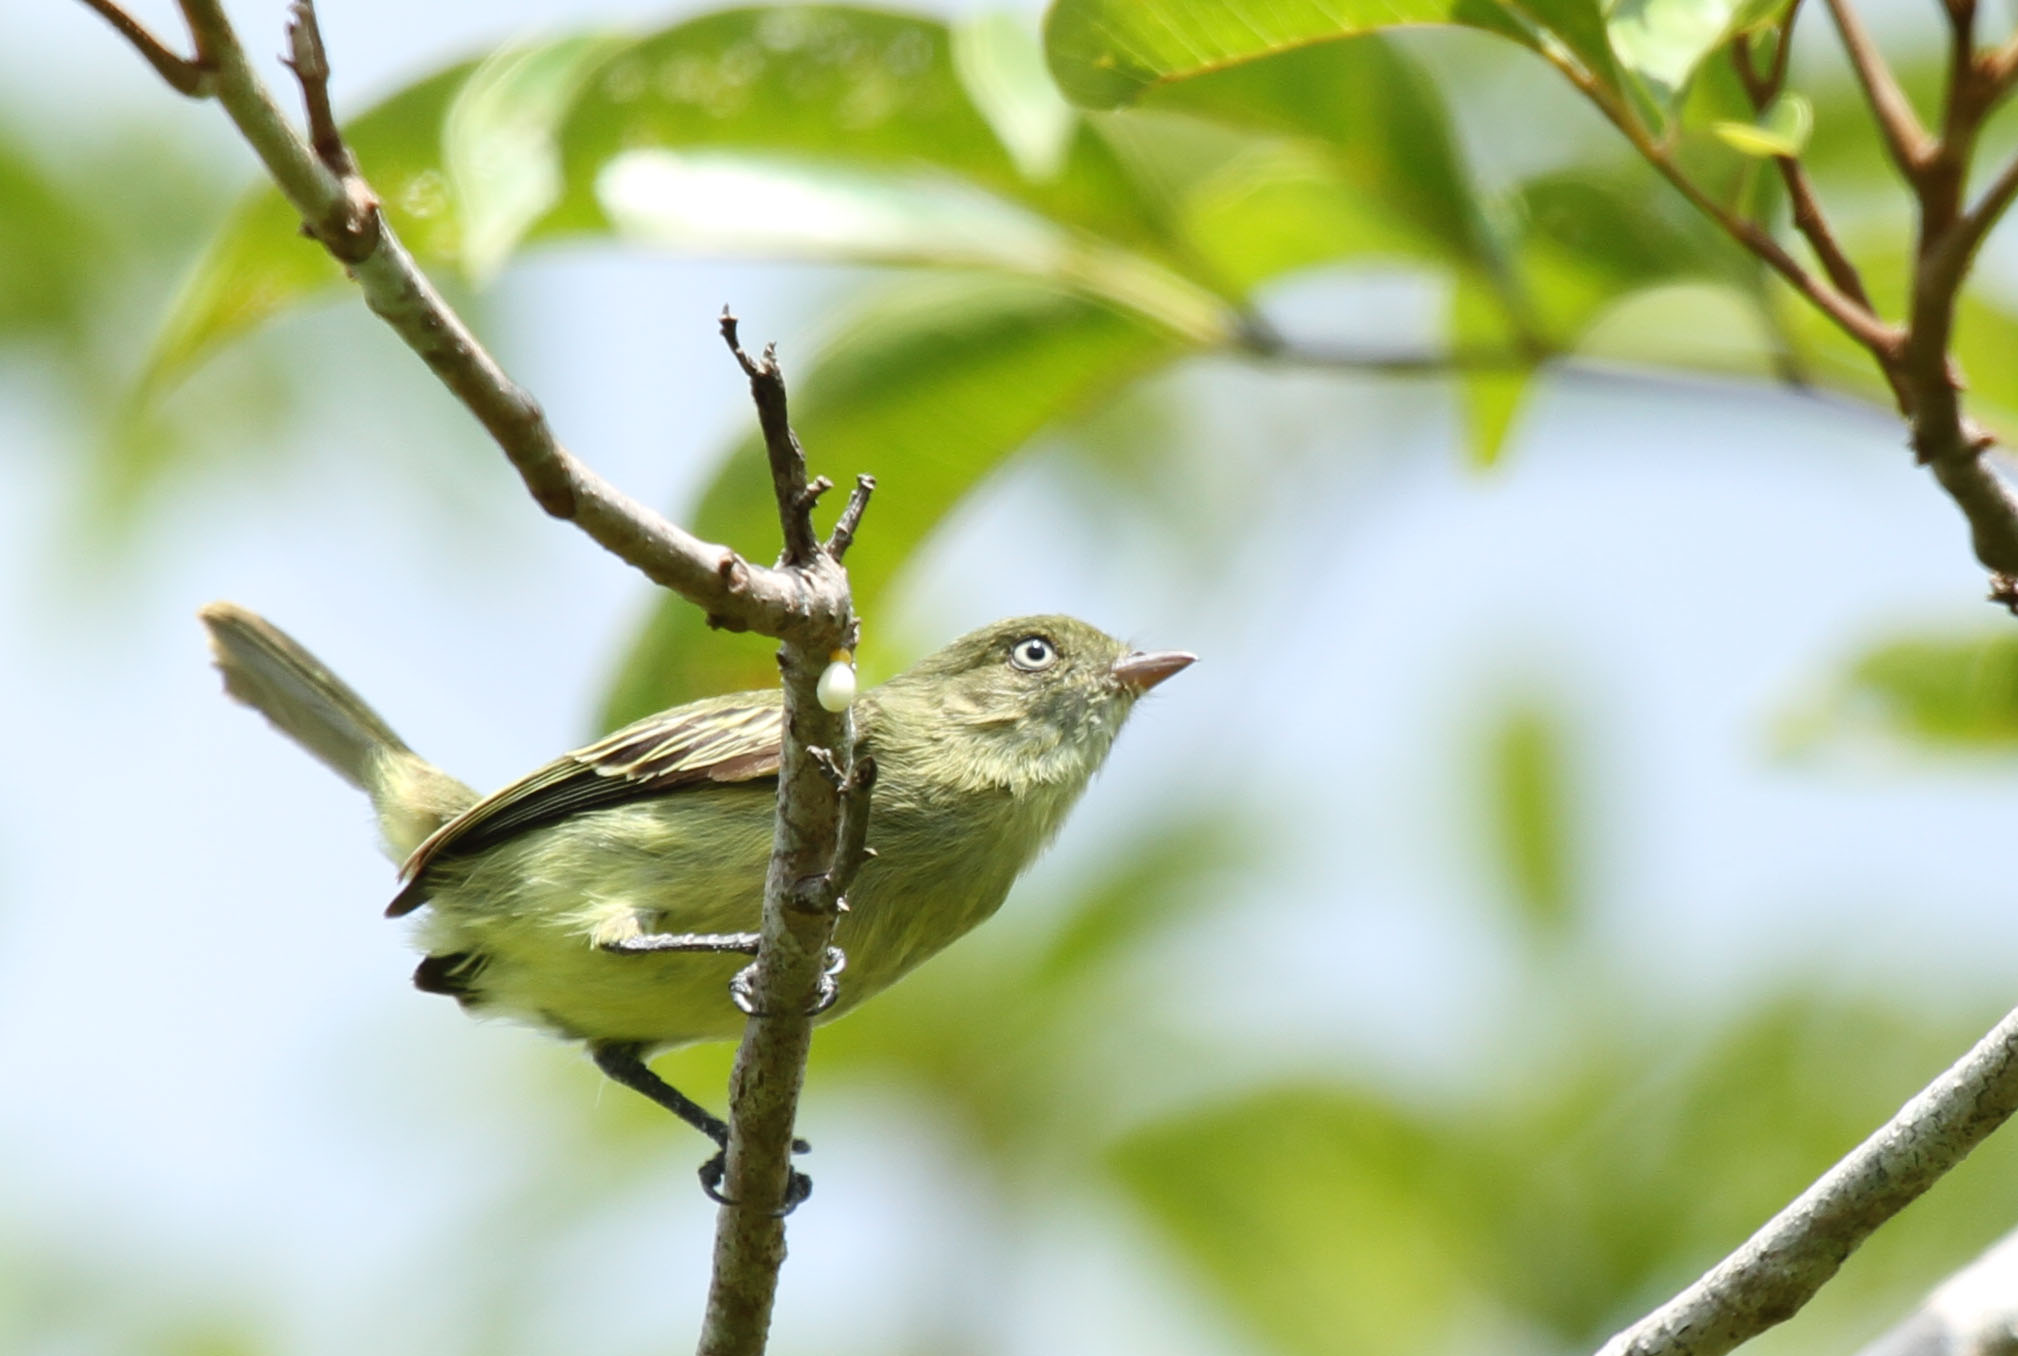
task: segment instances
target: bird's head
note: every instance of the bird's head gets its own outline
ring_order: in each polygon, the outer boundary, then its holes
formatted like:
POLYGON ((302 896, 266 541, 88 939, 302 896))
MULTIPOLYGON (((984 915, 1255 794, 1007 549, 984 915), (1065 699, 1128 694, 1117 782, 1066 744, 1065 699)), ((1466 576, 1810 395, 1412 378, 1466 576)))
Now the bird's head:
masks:
POLYGON ((1088 624, 1066 616, 1042 615, 1003 620, 959 638, 873 692, 879 716, 924 743, 907 751, 951 782, 975 787, 994 786, 1016 791, 1048 787, 1075 795, 1102 763, 1125 717, 1144 692, 1193 663, 1194 656, 1180 652, 1139 652, 1088 624))

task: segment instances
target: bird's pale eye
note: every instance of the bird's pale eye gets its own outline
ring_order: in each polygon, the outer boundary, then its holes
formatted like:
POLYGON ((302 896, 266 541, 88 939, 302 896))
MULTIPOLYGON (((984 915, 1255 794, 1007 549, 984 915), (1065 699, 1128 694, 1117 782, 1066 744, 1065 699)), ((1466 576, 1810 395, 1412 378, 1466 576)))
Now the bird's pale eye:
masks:
POLYGON ((1051 667, 1058 660, 1058 651, 1050 640, 1040 635, 1031 635, 1018 640, 1010 649, 1010 660, 1014 666, 1025 671, 1040 671, 1051 667))

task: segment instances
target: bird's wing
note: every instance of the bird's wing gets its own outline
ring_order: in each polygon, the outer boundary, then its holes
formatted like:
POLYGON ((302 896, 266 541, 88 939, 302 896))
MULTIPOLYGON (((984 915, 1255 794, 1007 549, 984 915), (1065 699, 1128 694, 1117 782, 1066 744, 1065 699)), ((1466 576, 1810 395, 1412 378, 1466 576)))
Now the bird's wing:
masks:
POLYGON ((404 886, 386 910, 388 917, 409 913, 426 901, 426 871, 441 859, 474 854, 534 827, 588 811, 704 785, 751 782, 777 775, 783 726, 779 692, 743 693, 701 701, 652 715, 562 757, 475 804, 424 840, 400 868, 404 886))

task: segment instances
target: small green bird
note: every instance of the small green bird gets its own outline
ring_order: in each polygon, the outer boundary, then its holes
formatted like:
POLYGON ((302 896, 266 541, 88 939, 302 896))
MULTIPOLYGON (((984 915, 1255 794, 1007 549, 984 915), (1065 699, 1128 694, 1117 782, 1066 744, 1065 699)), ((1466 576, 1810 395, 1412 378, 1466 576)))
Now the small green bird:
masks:
MULTIPOLYGON (((725 1145, 726 1125, 653 1074, 643 1059, 659 1049, 738 1036, 744 1021, 726 991, 754 945, 772 836, 783 705, 777 689, 708 698, 645 717, 485 797, 416 755, 358 695, 277 627, 235 604, 214 603, 201 612, 226 689, 370 797, 403 884, 386 913, 398 917, 427 906, 417 939, 426 954, 412 977, 420 990, 452 996, 471 1012, 510 1017, 585 1044, 601 1069, 725 1145)), ((1138 653, 1093 627, 1065 616, 1008 619, 962 637, 854 701, 857 743, 878 765, 868 830, 873 853, 851 886, 834 938, 848 972, 826 1015, 839 1016, 985 920, 1049 840, 1101 764, 1138 697, 1195 660, 1183 652, 1138 653)), ((701 1170, 711 1196, 720 1179, 720 1153, 701 1170)), ((810 1185, 795 1174, 795 1198, 810 1185)))

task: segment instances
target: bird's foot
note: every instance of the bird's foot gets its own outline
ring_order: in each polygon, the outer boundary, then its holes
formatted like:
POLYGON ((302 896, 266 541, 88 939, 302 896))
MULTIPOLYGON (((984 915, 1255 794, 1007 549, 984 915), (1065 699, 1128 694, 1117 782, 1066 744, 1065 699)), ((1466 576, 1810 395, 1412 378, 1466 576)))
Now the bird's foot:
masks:
MULTIPOLYGON (((723 1150, 716 1153, 700 1166, 698 1174, 704 1193, 718 1204, 732 1206, 738 1202, 722 1193, 721 1188, 726 1175, 726 1156, 723 1150)), ((784 1199, 781 1205, 772 1213, 773 1217, 782 1218, 791 1213, 810 1196, 813 1184, 810 1176, 794 1168, 790 1170, 784 1199)), ((805 1153, 810 1147, 805 1141, 794 1139, 793 1153, 805 1153)))
MULTIPOLYGON (((840 990, 838 977, 846 968, 846 955, 839 947, 828 947, 826 953, 826 964, 820 976, 813 1003, 806 1011, 806 1016, 818 1016, 831 1009, 838 1000, 840 990)), ((750 1016, 763 1015, 755 1003, 754 986, 757 966, 753 963, 739 971, 732 979, 729 987, 732 1001, 739 1010, 750 1016)))

